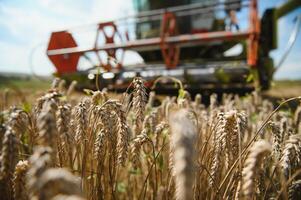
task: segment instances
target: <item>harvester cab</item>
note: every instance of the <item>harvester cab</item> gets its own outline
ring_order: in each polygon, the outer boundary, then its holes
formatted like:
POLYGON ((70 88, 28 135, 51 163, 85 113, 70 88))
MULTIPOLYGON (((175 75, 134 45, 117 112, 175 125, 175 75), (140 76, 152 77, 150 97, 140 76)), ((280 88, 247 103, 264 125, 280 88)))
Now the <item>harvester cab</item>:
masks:
MULTIPOLYGON (((269 56, 269 52, 277 47, 277 19, 283 16, 301 5, 301 0, 290 0, 280 7, 267 10, 260 21, 259 17, 257 0, 168 0, 164 1, 150 0, 132 0, 137 14, 112 21, 96 24, 96 36, 92 47, 82 47, 78 45, 72 34, 72 29, 52 33, 47 50, 47 55, 56 68, 57 75, 69 81, 75 79, 84 87, 93 87, 96 79, 99 87, 117 90, 125 90, 135 76, 140 76, 146 80, 146 85, 151 87, 157 78, 163 76, 168 76, 180 79, 187 90, 224 91, 234 92, 238 90, 244 90, 248 91, 254 89, 254 79, 262 89, 268 89, 272 78, 273 68, 273 61, 269 56), (143 63, 132 65, 124 65, 124 58, 127 51, 133 51, 139 54, 143 59, 143 63), (78 70, 79 59, 85 59, 92 65, 88 70, 78 70), (244 23, 239 22, 242 15, 247 17, 244 23), (95 57, 96 61, 91 59, 91 54, 95 57)), ((174 83, 167 81, 156 86, 162 93, 174 89, 174 83)))

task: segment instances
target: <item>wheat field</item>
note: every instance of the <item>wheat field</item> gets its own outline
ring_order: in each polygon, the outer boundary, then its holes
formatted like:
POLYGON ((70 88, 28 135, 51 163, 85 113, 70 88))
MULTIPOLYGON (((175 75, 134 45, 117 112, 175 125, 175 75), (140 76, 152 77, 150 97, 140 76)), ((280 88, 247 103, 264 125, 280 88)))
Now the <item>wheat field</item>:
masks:
POLYGON ((112 97, 105 91, 88 91, 87 95, 73 96, 74 84, 66 90, 63 86, 63 81, 55 79, 48 90, 28 106, 17 105, 1 110, 0 121, 0 200, 66 200, 131 199, 135 200, 146 199, 174 199, 178 200, 207 199, 301 199, 301 104, 295 111, 285 108, 286 103, 293 101, 300 102, 301 97, 291 98, 274 107, 271 102, 263 98, 256 92, 244 97, 228 94, 218 101, 216 93, 210 96, 210 106, 202 105, 202 96, 198 94, 193 100, 188 92, 180 88, 178 97, 164 97, 159 106, 155 106, 157 95, 152 91, 148 94, 140 77, 133 79, 131 92, 112 97))

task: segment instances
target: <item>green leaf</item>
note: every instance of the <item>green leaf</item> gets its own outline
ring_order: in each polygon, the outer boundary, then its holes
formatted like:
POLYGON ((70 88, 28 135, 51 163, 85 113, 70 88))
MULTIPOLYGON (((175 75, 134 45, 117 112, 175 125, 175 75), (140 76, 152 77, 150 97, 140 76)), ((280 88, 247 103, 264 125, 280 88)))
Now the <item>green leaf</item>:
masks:
POLYGON ((248 83, 249 83, 253 81, 254 81, 254 75, 251 73, 247 76, 246 81, 248 83))
POLYGON ((93 91, 89 89, 83 89, 84 92, 88 95, 92 96, 93 95, 93 91))
POLYGON ((141 173, 141 171, 138 167, 137 169, 131 168, 129 171, 130 174, 136 175, 140 175, 141 173))
POLYGON ((164 139, 169 135, 169 131, 166 127, 162 132, 163 137, 164 139))
POLYGON ((162 154, 160 154, 157 160, 159 165, 159 169, 162 170, 163 170, 164 164, 164 160, 162 154))
POLYGON ((184 98, 185 94, 185 91, 183 89, 179 89, 178 94, 178 98, 180 99, 184 98))
POLYGON ((96 178, 96 174, 94 174, 87 177, 88 180, 95 179, 96 178))
POLYGON ((215 77, 220 81, 223 83, 228 83, 230 82, 230 78, 228 74, 226 74, 224 70, 221 68, 215 71, 215 77))
POLYGON ((61 100, 62 101, 67 101, 67 97, 65 95, 58 98, 61 100))
POLYGON ((28 113, 31 111, 32 107, 30 103, 26 102, 25 101, 22 105, 22 110, 23 110, 28 113))
POLYGON ((258 115, 256 113, 252 113, 250 117, 250 119, 252 122, 256 122, 258 119, 258 115))
POLYGON ((121 193, 125 193, 126 191, 126 187, 125 183, 121 182, 118 182, 117 185, 117 191, 121 193))

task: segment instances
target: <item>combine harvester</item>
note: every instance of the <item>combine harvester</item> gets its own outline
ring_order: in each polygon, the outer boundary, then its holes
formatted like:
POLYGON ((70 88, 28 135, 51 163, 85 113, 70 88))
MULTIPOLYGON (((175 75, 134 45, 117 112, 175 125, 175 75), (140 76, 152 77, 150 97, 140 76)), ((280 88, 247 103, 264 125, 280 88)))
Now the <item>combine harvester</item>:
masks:
MULTIPOLYGON (((222 92, 250 91, 254 89, 254 81, 264 90, 269 88, 275 68, 272 59, 269 55, 270 51, 277 48, 277 20, 300 6, 301 0, 289 0, 279 7, 267 9, 260 20, 258 14, 258 0, 168 0, 164 1, 152 0, 132 0, 138 14, 113 21, 105 22, 90 26, 96 27, 96 34, 93 47, 87 48, 79 46, 72 34, 77 30, 86 28, 70 29, 52 33, 47 50, 47 55, 56 68, 58 76, 69 82, 76 79, 81 87, 93 87, 97 81, 100 89, 105 87, 117 91, 126 89, 133 78, 139 76, 146 80, 146 85, 151 87, 159 76, 167 76, 174 77, 182 81, 186 89, 191 91, 222 92), (124 65, 124 56, 127 51, 135 51, 144 59, 144 64, 124 65), (78 70, 79 59, 85 59, 92 65, 88 70, 78 70), (243 13, 247 18, 246 23, 241 23, 240 17, 243 13), (241 50, 235 55, 228 53, 235 48, 241 50), (90 58, 94 56, 98 62, 90 58)), ((157 85, 158 92, 170 92, 175 88, 173 82, 166 81, 157 85)))

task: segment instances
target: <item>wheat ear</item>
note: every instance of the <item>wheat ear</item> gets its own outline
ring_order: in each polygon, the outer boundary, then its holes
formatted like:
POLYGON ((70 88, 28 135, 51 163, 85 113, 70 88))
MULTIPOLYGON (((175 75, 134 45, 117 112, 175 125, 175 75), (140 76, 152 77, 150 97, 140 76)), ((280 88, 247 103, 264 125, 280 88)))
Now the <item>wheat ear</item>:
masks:
POLYGON ((61 194, 66 195, 73 195, 82 196, 82 192, 80 188, 80 179, 76 177, 66 170, 64 169, 56 168, 52 168, 47 170, 41 175, 39 182, 37 186, 38 196, 37 194, 38 199, 42 199, 49 200, 57 195, 61 194))
POLYGON ((29 166, 28 161, 22 161, 22 160, 18 162, 15 169, 13 183, 14 199, 17 200, 28 200, 29 198, 26 186, 26 174, 28 170, 29 166))
POLYGON ((250 147, 250 152, 244 164, 244 167, 242 173, 242 178, 243 176, 242 183, 243 183, 242 188, 242 192, 246 198, 252 198, 254 190, 254 180, 256 175, 256 171, 260 168, 261 162, 265 155, 270 153, 272 149, 271 145, 267 142, 263 140, 258 140, 260 141, 255 142, 251 148, 250 147))
POLYGON ((285 144, 282 157, 281 160, 281 164, 285 177, 288 179, 290 175, 292 170, 301 166, 301 136, 299 133, 298 135, 294 135, 290 136, 288 140, 285 143, 285 144))

